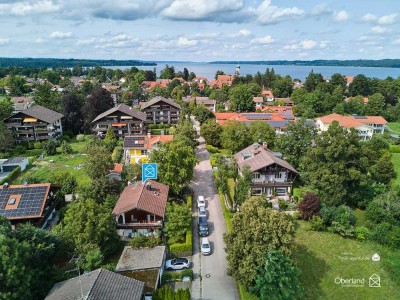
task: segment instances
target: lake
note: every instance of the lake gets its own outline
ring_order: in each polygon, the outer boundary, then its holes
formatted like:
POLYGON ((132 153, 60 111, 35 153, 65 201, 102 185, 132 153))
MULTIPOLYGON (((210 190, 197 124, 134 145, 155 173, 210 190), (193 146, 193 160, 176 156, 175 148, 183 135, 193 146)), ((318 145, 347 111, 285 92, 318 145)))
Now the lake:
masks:
MULTIPOLYGON (((248 74, 254 75, 259 71, 263 74, 267 68, 274 68, 275 72, 283 76, 289 75, 294 79, 296 78, 304 81, 312 69, 316 73, 320 73, 325 77, 330 78, 333 74, 338 73, 349 76, 355 76, 359 74, 363 74, 368 77, 375 77, 381 79, 383 79, 389 76, 396 78, 400 76, 400 68, 363 67, 330 66, 300 66, 278 65, 263 65, 241 64, 241 76, 248 74)), ((186 67, 190 72, 194 72, 198 76, 202 76, 207 78, 210 80, 214 79, 215 74, 217 70, 221 70, 227 74, 234 74, 236 68, 236 64, 215 64, 196 62, 163 62, 156 62, 157 66, 139 66, 136 68, 143 70, 151 70, 155 67, 159 76, 160 71, 164 68, 166 64, 174 66, 176 71, 182 71, 186 67)), ((123 69, 130 68, 130 66, 114 66, 108 68, 117 69, 123 69)))

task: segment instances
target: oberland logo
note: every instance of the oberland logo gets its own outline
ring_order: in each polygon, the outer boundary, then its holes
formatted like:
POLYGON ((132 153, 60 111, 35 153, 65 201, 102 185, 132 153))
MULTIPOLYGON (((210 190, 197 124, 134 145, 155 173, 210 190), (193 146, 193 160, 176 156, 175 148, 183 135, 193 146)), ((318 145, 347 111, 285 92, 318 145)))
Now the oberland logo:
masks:
POLYGON ((364 285, 365 285, 365 279, 363 278, 348 278, 336 277, 335 279, 335 283, 347 286, 364 285))

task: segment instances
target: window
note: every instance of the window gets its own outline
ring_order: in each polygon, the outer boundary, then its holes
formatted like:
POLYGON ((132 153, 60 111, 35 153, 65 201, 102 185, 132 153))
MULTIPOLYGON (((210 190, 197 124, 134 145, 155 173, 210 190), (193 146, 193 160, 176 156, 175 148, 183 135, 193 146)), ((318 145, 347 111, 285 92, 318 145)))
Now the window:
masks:
POLYGON ((16 201, 16 199, 15 198, 11 198, 8 203, 8 205, 14 205, 16 201))
POLYGON ((260 179, 261 174, 259 173, 253 173, 253 179, 260 179))
POLYGON ((251 195, 261 195, 262 193, 262 188, 256 188, 252 189, 251 193, 253 194, 251 195))
POLYGON ((276 173, 275 176, 275 178, 282 178, 282 173, 276 173))
POLYGON ((155 215, 148 215, 148 218, 149 222, 155 222, 156 220, 155 215))
POLYGON ((287 188, 276 188, 276 194, 279 195, 286 195, 287 188))
POLYGON ((131 221, 133 222, 137 222, 137 217, 135 215, 131 215, 131 221))
POLYGON ((147 155, 147 150, 141 150, 141 155, 147 155))

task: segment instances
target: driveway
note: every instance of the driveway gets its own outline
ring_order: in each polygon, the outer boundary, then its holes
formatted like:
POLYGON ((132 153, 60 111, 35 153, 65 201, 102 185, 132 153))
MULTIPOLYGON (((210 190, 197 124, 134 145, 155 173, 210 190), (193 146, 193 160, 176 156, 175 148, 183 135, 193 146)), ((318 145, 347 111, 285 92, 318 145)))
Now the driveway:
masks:
POLYGON ((200 299, 231 300, 240 299, 235 282, 232 277, 226 275, 227 265, 226 254, 224 250, 223 234, 227 231, 220 200, 215 186, 212 179, 212 170, 209 159, 209 153, 205 150, 204 138, 199 139, 200 144, 196 150, 196 154, 201 162, 195 167, 195 179, 191 185, 195 193, 193 201, 193 208, 195 213, 193 215, 193 270, 195 275, 192 287, 192 299, 200 299), (197 212, 196 199, 198 195, 202 195, 206 198, 207 202, 209 229, 210 234, 209 238, 212 248, 212 254, 209 256, 201 256, 199 248, 199 239, 197 231, 197 212))

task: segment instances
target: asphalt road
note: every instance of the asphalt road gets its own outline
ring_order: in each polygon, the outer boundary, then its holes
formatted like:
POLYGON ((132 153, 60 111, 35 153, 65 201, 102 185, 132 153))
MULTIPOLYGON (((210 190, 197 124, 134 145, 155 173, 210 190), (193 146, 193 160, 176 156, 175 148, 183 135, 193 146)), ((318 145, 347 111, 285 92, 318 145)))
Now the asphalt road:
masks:
POLYGON ((192 286, 192 299, 198 299, 231 300, 240 299, 236 284, 232 278, 226 275, 227 265, 226 254, 224 250, 225 245, 223 239, 223 234, 227 232, 226 225, 223 215, 220 199, 212 179, 212 170, 209 159, 209 154, 204 145, 204 139, 200 138, 200 144, 195 153, 201 161, 195 168, 195 179, 191 185, 192 189, 196 192, 193 201, 193 248, 194 250, 192 259, 193 263, 194 279, 192 286), (208 237, 212 248, 212 253, 208 256, 201 255, 199 245, 199 239, 197 229, 197 209, 196 200, 198 195, 203 195, 206 200, 206 206, 208 211, 209 233, 208 237))

